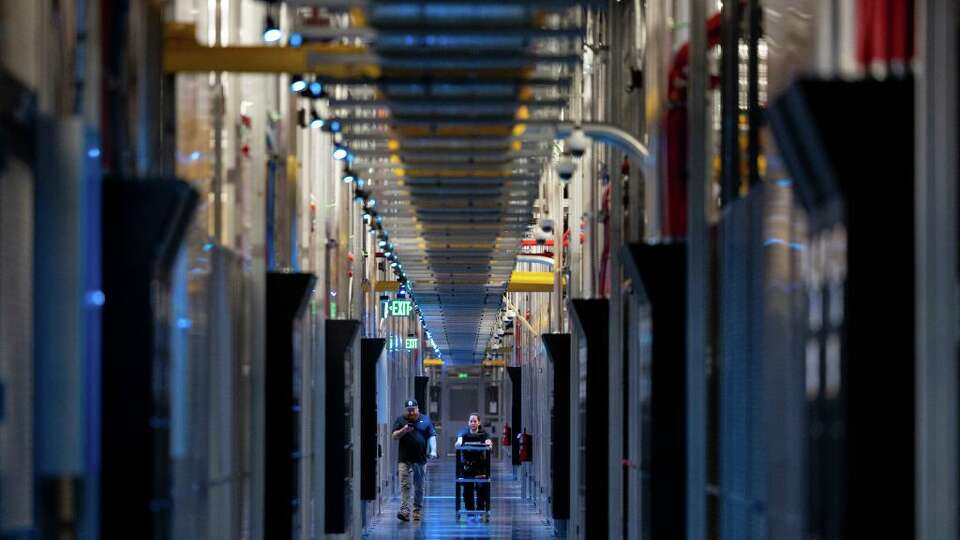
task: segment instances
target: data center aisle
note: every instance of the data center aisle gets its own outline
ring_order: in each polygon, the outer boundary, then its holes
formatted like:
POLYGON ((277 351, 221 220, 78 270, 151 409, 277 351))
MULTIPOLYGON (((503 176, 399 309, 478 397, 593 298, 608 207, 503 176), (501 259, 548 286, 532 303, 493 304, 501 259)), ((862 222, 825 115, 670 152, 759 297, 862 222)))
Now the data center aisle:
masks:
POLYGON ((495 461, 492 491, 492 512, 489 524, 474 518, 462 517, 459 522, 455 519, 454 482, 454 462, 452 456, 428 465, 424 517, 422 522, 401 522, 396 516, 399 506, 399 498, 391 501, 365 532, 364 538, 377 539, 395 538, 400 539, 485 538, 540 539, 554 538, 553 532, 545 517, 530 503, 521 499, 521 482, 512 480, 510 465, 502 460, 495 461))

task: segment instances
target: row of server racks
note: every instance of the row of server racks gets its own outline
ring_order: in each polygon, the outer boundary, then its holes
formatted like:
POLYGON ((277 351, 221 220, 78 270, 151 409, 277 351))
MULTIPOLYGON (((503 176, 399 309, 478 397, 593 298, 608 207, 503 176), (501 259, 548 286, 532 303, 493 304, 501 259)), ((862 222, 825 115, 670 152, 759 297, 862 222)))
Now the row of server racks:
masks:
MULTIPOLYGON (((106 298, 99 321, 100 374, 80 374, 95 386, 87 388, 86 401, 96 403, 101 422, 99 439, 71 439, 65 422, 49 428, 62 431, 38 440, 80 445, 80 451, 94 444, 98 451, 98 475, 69 477, 40 469, 36 495, 51 512, 65 510, 56 500, 82 497, 82 508, 96 508, 95 517, 83 511, 40 519, 33 530, 41 536, 58 532, 83 536, 96 529, 99 538, 243 538, 258 519, 270 537, 295 538, 322 535, 358 535, 394 490, 389 433, 390 395, 399 400, 414 388, 414 369, 388 352, 385 338, 365 337, 359 320, 326 318, 310 307, 318 279, 311 273, 267 271, 263 336, 267 354, 259 391, 244 336, 254 331, 247 309, 252 291, 239 256, 215 246, 208 250, 211 274, 200 305, 188 301, 183 245, 199 199, 191 186, 177 180, 107 179, 102 183, 102 293, 106 298)), ((52 469, 73 448, 41 447, 40 460, 52 469)), ((41 356, 65 353, 53 338, 38 345, 41 356)), ((37 293, 46 301, 55 302, 56 289, 37 293)), ((40 389, 47 392, 59 381, 43 380, 40 389)))
MULTIPOLYGON (((610 46, 612 61, 596 60, 592 73, 577 81, 598 104, 583 100, 583 117, 616 124, 649 143, 649 163, 624 165, 618 186, 614 164, 624 163, 624 154, 596 145, 582 159, 584 185, 613 186, 610 208, 595 199, 578 215, 587 188, 573 183, 564 188, 564 228, 574 233, 562 249, 562 313, 529 296, 514 295, 512 303, 530 306, 534 325, 541 310, 551 310, 551 326, 529 331, 515 322, 512 334, 525 336, 512 378, 515 425, 529 428, 535 439, 528 496, 568 538, 813 538, 912 537, 936 524, 917 510, 923 507, 918 472, 928 456, 918 455, 917 441, 930 436, 921 425, 918 341, 918 217, 917 132, 941 112, 917 108, 918 76, 910 67, 912 50, 856 48, 848 39, 881 33, 890 39, 914 39, 913 14, 905 23, 894 9, 871 20, 861 11, 824 13, 811 3, 736 2, 679 13, 644 2, 596 11, 588 24, 588 45, 610 46), (647 29, 645 65, 632 73, 648 85, 640 95, 631 95, 628 59, 637 27, 647 29), (832 65, 800 70, 793 45, 831 47, 832 65), (670 34, 670 15, 686 17, 704 30, 670 34), (660 116, 650 114, 651 91, 670 90, 660 116), (804 14, 832 29, 796 35, 804 14), (607 256, 589 244, 619 227, 607 256), (700 69, 699 95, 686 72, 700 69), (614 264, 613 277, 605 285, 602 268, 614 264), (683 81, 656 79, 661 68, 683 81), (706 102, 705 112, 692 107, 698 98, 706 102), (697 64, 695 44, 707 54, 697 64), (645 94, 647 110, 636 105, 645 94)), ((956 433, 956 424, 937 427, 956 433)))

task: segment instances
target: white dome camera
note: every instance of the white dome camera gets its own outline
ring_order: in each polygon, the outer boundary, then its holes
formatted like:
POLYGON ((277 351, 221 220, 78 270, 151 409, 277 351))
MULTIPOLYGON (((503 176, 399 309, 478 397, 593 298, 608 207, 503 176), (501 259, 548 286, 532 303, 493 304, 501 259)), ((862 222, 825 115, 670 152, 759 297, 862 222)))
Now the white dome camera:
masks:
POLYGON ((572 178, 577 168, 576 162, 568 155, 564 154, 560 158, 555 165, 555 169, 560 179, 565 182, 569 182, 572 178))
POLYGON ((536 225, 532 229, 533 238, 540 244, 542 244, 553 237, 553 220, 548 218, 540 219, 536 225))
POLYGON ((538 228, 547 234, 553 234, 554 226, 553 220, 548 218, 544 218, 539 221, 539 226, 538 228))
POLYGON ((543 243, 544 242, 553 236, 538 227, 533 229, 533 236, 535 240, 539 243, 543 243))
POLYGON ((576 126, 567 138, 565 142, 567 148, 574 157, 579 158, 583 156, 589 146, 591 141, 580 126, 576 126))

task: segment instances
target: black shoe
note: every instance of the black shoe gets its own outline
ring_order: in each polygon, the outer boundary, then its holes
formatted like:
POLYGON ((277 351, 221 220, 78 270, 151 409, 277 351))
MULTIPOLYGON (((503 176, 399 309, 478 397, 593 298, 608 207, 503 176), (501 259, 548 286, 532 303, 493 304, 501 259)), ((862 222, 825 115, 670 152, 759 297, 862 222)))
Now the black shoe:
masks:
POLYGON ((410 520, 409 514, 402 512, 398 512, 396 517, 402 521, 406 522, 410 520))

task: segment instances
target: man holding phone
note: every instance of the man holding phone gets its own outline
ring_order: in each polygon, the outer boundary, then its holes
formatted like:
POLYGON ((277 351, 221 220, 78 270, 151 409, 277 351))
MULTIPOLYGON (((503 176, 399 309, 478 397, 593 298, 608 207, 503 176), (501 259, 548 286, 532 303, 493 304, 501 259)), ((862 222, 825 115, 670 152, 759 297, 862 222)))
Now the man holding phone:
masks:
POLYGON ((403 521, 409 521, 411 504, 411 474, 413 477, 413 520, 421 521, 424 496, 424 468, 428 454, 432 458, 437 458, 436 441, 436 432, 429 418, 420 413, 417 401, 412 399, 405 402, 406 413, 395 420, 392 438, 399 441, 398 468, 401 491, 401 505, 397 517, 403 521))

